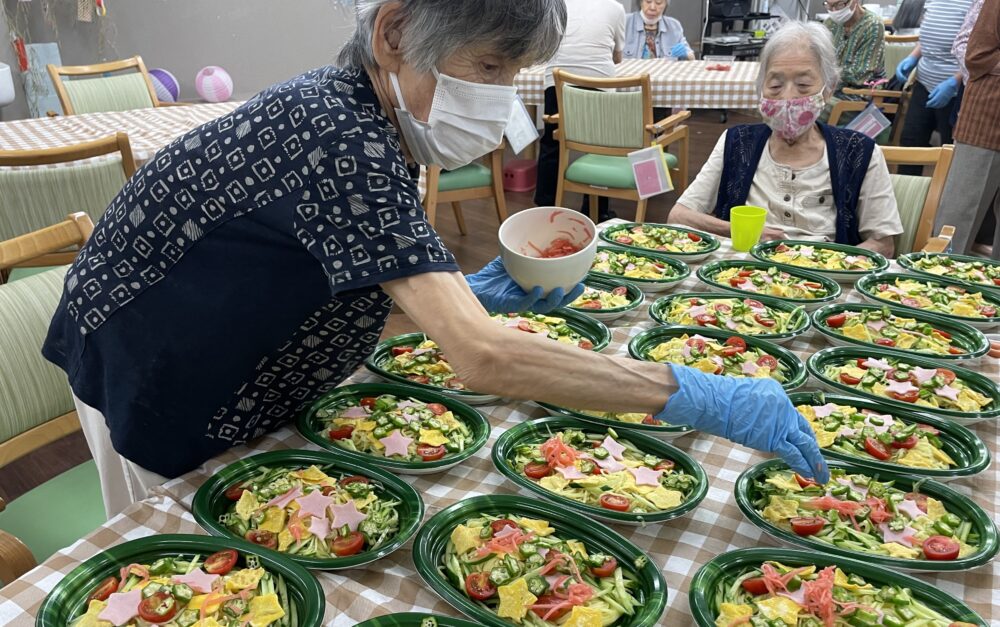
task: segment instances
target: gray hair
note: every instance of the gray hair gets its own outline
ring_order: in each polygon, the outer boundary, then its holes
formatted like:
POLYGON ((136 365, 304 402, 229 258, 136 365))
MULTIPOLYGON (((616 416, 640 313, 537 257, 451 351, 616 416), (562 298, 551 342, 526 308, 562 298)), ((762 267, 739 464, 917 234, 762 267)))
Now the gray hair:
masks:
MULTIPOLYGON (((497 52, 507 59, 529 65, 547 60, 555 54, 564 33, 567 18, 564 0, 401 0, 403 17, 401 48, 408 61, 418 70, 427 72, 458 50, 473 45, 482 45, 497 52)), ((357 28, 338 55, 338 64, 343 67, 371 69, 377 66, 372 50, 372 40, 375 20, 380 8, 393 0, 358 0, 356 8, 357 28)))
POLYGON ((831 92, 837 88, 840 78, 840 71, 836 52, 829 29, 823 25, 815 22, 789 21, 781 24, 778 30, 769 38, 760 55, 760 67, 756 82, 758 95, 762 94, 766 75, 771 62, 775 56, 780 55, 782 51, 789 50, 804 46, 810 50, 814 57, 825 86, 831 92))

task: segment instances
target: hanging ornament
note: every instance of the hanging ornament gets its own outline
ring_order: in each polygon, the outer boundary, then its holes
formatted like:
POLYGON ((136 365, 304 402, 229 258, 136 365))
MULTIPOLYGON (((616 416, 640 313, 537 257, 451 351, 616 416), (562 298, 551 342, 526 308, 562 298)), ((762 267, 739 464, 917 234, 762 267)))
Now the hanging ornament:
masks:
POLYGON ((107 9, 105 0, 95 0, 95 4, 98 16, 103 17, 107 16, 107 9))

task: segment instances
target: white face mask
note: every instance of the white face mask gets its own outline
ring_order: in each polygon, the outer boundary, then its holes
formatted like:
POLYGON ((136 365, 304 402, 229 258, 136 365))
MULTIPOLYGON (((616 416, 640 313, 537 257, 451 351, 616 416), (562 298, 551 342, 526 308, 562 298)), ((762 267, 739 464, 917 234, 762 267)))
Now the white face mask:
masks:
POLYGON ((642 19, 645 25, 650 26, 659 24, 661 18, 655 18, 651 19, 647 17, 643 12, 642 14, 642 19))
POLYGON ((436 165, 448 170, 457 169, 494 150, 500 144, 511 113, 517 88, 469 82, 441 74, 435 68, 433 72, 437 82, 427 123, 416 119, 406 107, 396 74, 390 72, 390 80, 399 103, 395 110, 401 133, 414 160, 422 165, 436 165))
POLYGON ((854 7, 849 5, 841 9, 835 11, 831 11, 828 15, 834 21, 838 23, 843 24, 850 20, 854 13, 854 7))

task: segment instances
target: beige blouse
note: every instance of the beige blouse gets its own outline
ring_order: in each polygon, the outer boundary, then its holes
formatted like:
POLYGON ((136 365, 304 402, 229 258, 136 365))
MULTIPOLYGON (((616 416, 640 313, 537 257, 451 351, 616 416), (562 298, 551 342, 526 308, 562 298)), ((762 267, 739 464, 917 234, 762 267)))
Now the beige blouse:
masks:
MULTIPOLYGON (((815 164, 798 170, 776 163, 771 157, 769 149, 765 149, 750 188, 747 204, 769 209, 766 221, 767 226, 783 230, 789 238, 834 241, 836 236, 836 208, 834 204, 827 153, 815 164)), ((858 205, 859 231, 862 240, 898 235, 903 231, 887 166, 880 148, 875 148, 861 189, 858 205)), ((684 207, 710 215, 715 208, 722 171, 726 133, 720 138, 704 167, 678 201, 684 207)))

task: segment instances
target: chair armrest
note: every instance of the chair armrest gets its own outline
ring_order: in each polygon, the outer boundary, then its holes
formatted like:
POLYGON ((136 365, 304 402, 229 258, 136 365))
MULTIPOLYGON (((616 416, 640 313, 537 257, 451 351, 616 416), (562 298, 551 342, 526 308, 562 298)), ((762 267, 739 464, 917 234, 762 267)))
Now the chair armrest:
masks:
POLYGON ((0 529, 0 579, 5 585, 16 579, 37 565, 31 552, 20 539, 0 529))
POLYGON ((677 141, 689 137, 689 128, 686 126, 681 126, 670 131, 670 132, 659 135, 654 138, 654 143, 661 146, 666 147, 677 141))
POLYGON ((178 102, 157 101, 156 107, 185 107, 193 105, 197 103, 178 102))
POLYGON ((60 117, 60 115, 54 111, 50 110, 49 109, 46 113, 47 117, 51 118, 60 117))
POLYGON ((691 111, 681 111, 663 119, 658 122, 654 122, 646 125, 646 130, 655 135, 668 131, 690 117, 691 117, 691 111))
POLYGON ((560 122, 559 114, 554 114, 550 115, 543 115, 543 121, 548 124, 553 124, 558 125, 560 122))
POLYGON ((6 501, 2 498, 4 497, 0 496, 0 512, 4 511, 6 506, 6 501))
POLYGON ((842 93, 849 95, 888 98, 898 98, 902 96, 902 91, 896 90, 885 90, 877 89, 873 90, 869 89, 849 88, 844 88, 842 93))

